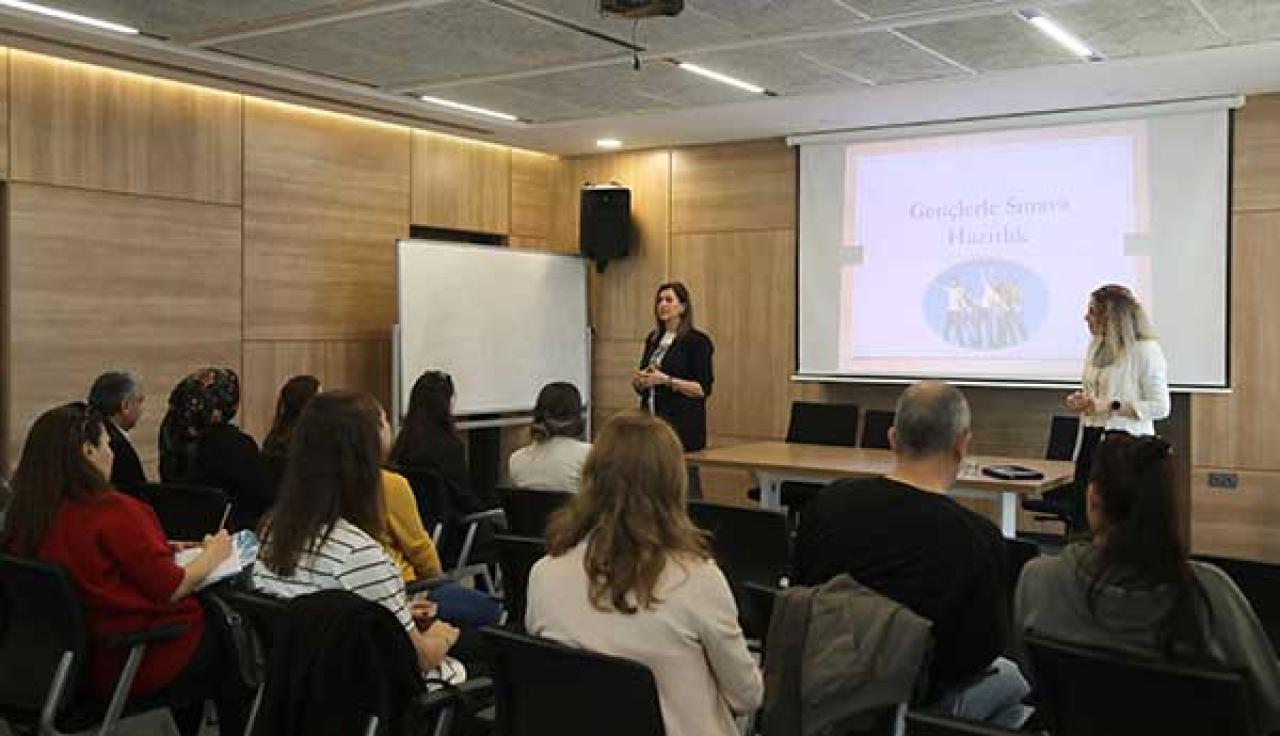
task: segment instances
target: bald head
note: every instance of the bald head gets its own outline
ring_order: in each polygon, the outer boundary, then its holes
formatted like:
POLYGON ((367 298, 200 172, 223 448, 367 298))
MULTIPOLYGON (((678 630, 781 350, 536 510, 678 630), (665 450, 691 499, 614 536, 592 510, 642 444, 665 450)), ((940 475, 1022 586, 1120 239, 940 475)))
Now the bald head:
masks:
POLYGON ((900 455, 915 459, 933 456, 953 450, 970 429, 970 411, 966 399, 958 389, 942 381, 922 381, 909 386, 902 394, 897 402, 894 430, 894 449, 900 455))

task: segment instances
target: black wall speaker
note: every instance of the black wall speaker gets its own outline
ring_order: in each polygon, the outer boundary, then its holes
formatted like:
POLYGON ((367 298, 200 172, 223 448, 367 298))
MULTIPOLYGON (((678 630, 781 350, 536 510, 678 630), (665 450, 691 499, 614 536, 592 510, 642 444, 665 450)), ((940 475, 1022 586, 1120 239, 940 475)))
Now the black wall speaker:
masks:
POLYGON ((598 271, 603 272, 609 261, 626 256, 630 252, 631 240, 631 228, 630 209, 631 193, 628 188, 615 185, 589 186, 582 187, 580 202, 580 251, 582 255, 596 261, 598 271))

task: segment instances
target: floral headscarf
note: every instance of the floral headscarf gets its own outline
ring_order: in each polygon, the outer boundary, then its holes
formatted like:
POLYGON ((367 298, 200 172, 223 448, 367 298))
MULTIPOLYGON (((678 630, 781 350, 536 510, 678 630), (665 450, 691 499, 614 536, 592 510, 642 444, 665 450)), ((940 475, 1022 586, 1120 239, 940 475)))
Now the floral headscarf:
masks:
POLYGON ((160 429, 159 446, 161 457, 161 475, 167 481, 182 480, 186 473, 187 459, 201 433, 212 425, 229 422, 235 415, 239 404, 240 386, 238 375, 232 368, 205 367, 183 378, 173 389, 168 400, 168 408, 160 429))

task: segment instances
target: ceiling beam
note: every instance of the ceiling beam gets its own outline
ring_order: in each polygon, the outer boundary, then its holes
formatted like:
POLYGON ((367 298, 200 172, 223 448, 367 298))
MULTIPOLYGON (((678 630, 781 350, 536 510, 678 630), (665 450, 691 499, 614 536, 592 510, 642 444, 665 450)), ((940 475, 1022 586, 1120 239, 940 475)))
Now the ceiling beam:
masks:
MULTIPOLYGON (((942 9, 896 14, 819 30, 760 36, 724 43, 666 51, 657 56, 661 58, 677 58, 724 51, 732 51, 800 42, 838 38, 866 33, 899 31, 920 26, 998 16, 1013 13, 1026 7, 1028 0, 990 0, 942 9)), ((443 89, 478 83, 515 80, 632 62, 629 55, 509 73, 460 78, 443 81, 436 79, 419 79, 399 80, 383 86, 384 91, 403 93, 443 89)), ((1037 0, 1037 8, 1049 8, 1083 3, 1089 0, 1037 0)), ((966 66, 950 63, 971 72, 966 66)))

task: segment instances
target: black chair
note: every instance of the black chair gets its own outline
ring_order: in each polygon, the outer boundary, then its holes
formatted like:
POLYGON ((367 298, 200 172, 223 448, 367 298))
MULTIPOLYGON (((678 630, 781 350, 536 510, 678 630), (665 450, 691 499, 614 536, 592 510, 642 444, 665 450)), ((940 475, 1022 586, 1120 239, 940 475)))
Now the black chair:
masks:
POLYGON ((509 530, 511 534, 528 537, 543 537, 549 517, 572 500, 573 494, 567 492, 538 490, 513 487, 501 492, 509 530))
MULTIPOLYGON (((1045 460, 1070 461, 1074 459, 1078 441, 1080 422, 1079 416, 1059 415, 1051 418, 1049 435, 1046 446, 1045 460)), ((1028 498, 1024 497, 1021 502, 1022 508, 1033 514, 1036 521, 1061 523, 1063 527, 1062 535, 1046 539, 1059 545, 1066 542, 1076 523, 1075 511, 1051 498, 1028 498)))
POLYGON ((1005 538, 1006 566, 1007 575, 1008 597, 1011 604, 1022 570, 1027 563, 1039 556, 1040 548, 1035 542, 1016 538, 1005 538))
POLYGON ((650 670, 638 662, 565 646, 548 640, 487 627, 483 632, 491 648, 495 666, 496 732, 506 736, 598 736, 606 732, 612 736, 662 736, 665 732, 654 679, 650 670))
POLYGON ((1164 736, 1200 736, 1213 733, 1252 736, 1261 732, 1253 719, 1247 687, 1242 674, 1203 666, 1181 665, 1070 644, 1028 633, 1025 642, 1038 695, 1039 711, 1044 714, 1050 732, 1057 736, 1129 736, 1149 733, 1164 736))
POLYGON ((905 716, 904 736, 1013 736, 1030 732, 1011 730, 990 725, 985 723, 959 718, 908 710, 905 716))
POLYGON ((1249 601, 1260 621, 1274 649, 1280 654, 1280 566, 1262 562, 1225 557, 1204 555, 1195 555, 1195 560, 1212 564, 1223 570, 1233 581, 1249 601))
MULTIPOLYGON (((855 447, 859 415, 859 406, 851 404, 793 401, 791 405, 790 417, 785 442, 799 444, 855 447)), ((788 509, 794 520, 825 484, 794 481, 786 481, 781 484, 780 495, 782 505, 788 509)))
POLYGON ((488 565, 491 559, 482 559, 475 554, 478 544, 492 537, 492 528, 506 526, 506 513, 499 507, 460 516, 450 503, 440 475, 432 468, 396 468, 410 483, 423 524, 431 533, 447 575, 456 580, 478 578, 489 592, 496 590, 488 565))
POLYGON ((534 537, 500 534, 495 536, 502 574, 504 605, 508 615, 507 627, 519 631, 524 631, 524 620, 527 603, 527 590, 530 572, 534 564, 546 554, 545 541, 540 537, 534 537))
POLYGON ((146 483, 133 488, 131 493, 152 507, 168 539, 179 541, 201 541, 205 535, 214 533, 225 525, 229 510, 229 500, 221 489, 198 485, 174 483, 146 483))
POLYGON ((787 515, 781 511, 723 505, 702 501, 689 501, 688 506, 689 515, 694 524, 711 535, 711 546, 714 557, 730 583, 737 601, 743 628, 749 638, 761 640, 768 623, 755 620, 749 614, 751 609, 744 600, 743 586, 750 583, 771 588, 777 588, 790 573, 791 544, 787 515))
POLYGON ((890 449, 889 436, 889 431, 895 420, 895 411, 870 409, 865 412, 863 429, 859 444, 861 448, 876 449, 890 449))
MULTIPOLYGON (((134 713, 126 699, 149 644, 178 638, 185 630, 185 625, 173 625, 113 636, 105 645, 127 651, 125 663, 106 707, 96 699, 81 692, 88 655, 88 634, 83 608, 74 582, 62 568, 47 563, 0 554, 0 673, 0 716, 13 727, 37 729, 41 736, 51 736, 94 729, 99 736, 111 733, 121 718, 134 713)), ((147 710, 168 707, 152 702, 147 710)))

